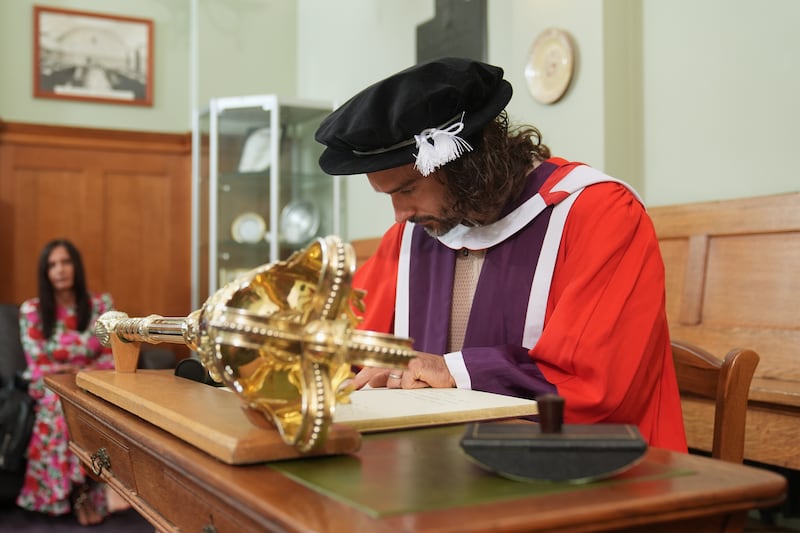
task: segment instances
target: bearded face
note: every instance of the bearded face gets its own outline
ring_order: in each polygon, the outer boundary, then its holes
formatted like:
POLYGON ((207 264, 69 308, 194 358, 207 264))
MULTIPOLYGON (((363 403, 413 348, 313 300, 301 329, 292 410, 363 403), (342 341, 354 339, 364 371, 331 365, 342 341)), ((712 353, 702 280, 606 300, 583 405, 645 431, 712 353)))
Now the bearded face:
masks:
POLYGON ((422 226, 426 233, 432 237, 438 237, 444 235, 457 226, 462 223, 465 217, 455 211, 455 202, 451 200, 442 206, 442 213, 438 216, 415 216, 408 219, 408 221, 422 226))

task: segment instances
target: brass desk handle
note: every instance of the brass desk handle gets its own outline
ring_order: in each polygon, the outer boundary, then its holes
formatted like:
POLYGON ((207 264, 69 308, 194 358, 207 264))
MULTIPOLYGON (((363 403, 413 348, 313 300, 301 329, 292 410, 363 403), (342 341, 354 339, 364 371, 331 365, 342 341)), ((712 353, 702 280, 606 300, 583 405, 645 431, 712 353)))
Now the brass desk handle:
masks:
POLYGON ((91 469, 94 475, 100 476, 103 470, 111 471, 111 466, 110 459, 106 450, 103 446, 94 453, 90 456, 91 462, 91 469))

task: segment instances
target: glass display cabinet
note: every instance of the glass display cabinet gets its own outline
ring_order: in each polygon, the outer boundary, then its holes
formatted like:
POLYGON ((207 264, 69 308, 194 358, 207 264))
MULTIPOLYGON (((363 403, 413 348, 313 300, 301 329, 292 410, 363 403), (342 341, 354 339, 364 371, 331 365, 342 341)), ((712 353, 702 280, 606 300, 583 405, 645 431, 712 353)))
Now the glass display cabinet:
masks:
POLYGON ((326 176, 317 164, 323 147, 313 139, 320 122, 334 109, 332 103, 280 98, 274 94, 210 99, 208 107, 197 112, 193 126, 192 308, 196 309, 217 289, 240 274, 262 264, 285 258, 317 237, 340 232, 343 209, 340 177, 326 176))

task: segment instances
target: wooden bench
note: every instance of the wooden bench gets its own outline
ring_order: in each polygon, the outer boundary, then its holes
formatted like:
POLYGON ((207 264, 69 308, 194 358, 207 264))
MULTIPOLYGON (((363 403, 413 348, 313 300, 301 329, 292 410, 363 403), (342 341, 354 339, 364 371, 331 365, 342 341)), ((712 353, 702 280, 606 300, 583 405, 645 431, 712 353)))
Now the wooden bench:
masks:
MULTIPOLYGON (((745 459, 800 470, 800 455, 797 443, 800 438, 800 192, 760 197, 655 207, 649 209, 660 242, 666 269, 666 304, 672 338, 696 344, 721 358, 735 347, 748 348, 758 352, 760 359, 751 385, 746 422, 745 459)), ((690 447, 710 452, 713 432, 713 402, 684 398, 682 403, 690 447)))

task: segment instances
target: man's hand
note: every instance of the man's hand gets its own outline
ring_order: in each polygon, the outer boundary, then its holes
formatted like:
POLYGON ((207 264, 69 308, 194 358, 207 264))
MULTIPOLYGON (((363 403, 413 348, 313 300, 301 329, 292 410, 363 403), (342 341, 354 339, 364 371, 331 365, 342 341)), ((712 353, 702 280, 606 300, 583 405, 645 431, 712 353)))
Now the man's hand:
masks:
POLYGON ((410 361, 406 369, 391 369, 367 367, 358 372, 353 381, 354 389, 360 389, 367 385, 374 387, 403 388, 407 389, 431 387, 436 388, 450 388, 455 387, 455 381, 447 367, 443 356, 435 354, 416 352, 415 358, 410 361))

